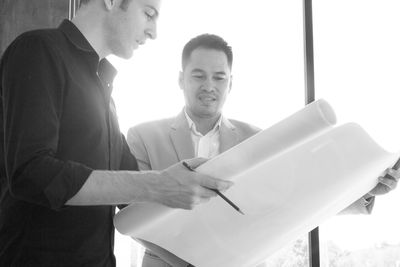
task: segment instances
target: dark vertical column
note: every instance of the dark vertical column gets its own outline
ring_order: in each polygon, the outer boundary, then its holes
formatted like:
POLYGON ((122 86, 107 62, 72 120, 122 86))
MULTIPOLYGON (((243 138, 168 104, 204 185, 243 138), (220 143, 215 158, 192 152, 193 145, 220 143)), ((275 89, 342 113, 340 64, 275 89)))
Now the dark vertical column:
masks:
POLYGON ((0 0, 0 56, 9 44, 20 34, 26 31, 34 29, 43 28, 56 27, 63 19, 68 18, 68 0, 0 0))
MULTIPOLYGON (((314 66, 313 43, 313 34, 312 11, 312 0, 303 0, 303 10, 304 32, 304 40, 305 72, 305 104, 309 104, 315 100, 314 73, 314 66)), ((308 236, 309 242, 309 263, 310 267, 320 267, 319 238, 319 232, 318 227, 310 232, 308 236)))
POLYGON ((314 66, 313 43, 313 33, 312 10, 312 0, 303 0, 303 5, 304 39, 305 73, 305 103, 308 104, 314 101, 315 99, 314 74, 314 66))

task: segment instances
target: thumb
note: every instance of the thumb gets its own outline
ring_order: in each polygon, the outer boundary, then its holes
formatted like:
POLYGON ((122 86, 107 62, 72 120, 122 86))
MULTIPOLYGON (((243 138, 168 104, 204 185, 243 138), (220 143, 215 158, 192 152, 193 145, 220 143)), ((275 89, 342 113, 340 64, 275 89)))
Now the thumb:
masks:
POLYGON ((201 182, 200 182, 202 186, 211 189, 216 189, 222 191, 224 191, 228 189, 234 184, 233 182, 228 180, 224 180, 207 176, 202 176, 201 178, 201 182))
POLYGON ((208 160, 209 159, 205 158, 197 157, 199 158, 194 158, 186 160, 185 160, 188 165, 194 169, 198 167, 204 163, 208 161, 208 160))

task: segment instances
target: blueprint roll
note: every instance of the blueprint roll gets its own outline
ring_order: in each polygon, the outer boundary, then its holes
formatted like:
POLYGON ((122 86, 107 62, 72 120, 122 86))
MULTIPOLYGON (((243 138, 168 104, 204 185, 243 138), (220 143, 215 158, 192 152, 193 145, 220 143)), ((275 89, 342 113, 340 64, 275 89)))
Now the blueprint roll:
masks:
MULTIPOLYGON (((222 166, 218 158, 224 155, 221 154, 210 160, 203 166, 198 167, 197 170, 201 172, 205 169, 222 168, 226 168, 226 177, 230 177, 242 171, 242 166, 253 166, 270 158, 278 156, 282 153, 299 145, 332 128, 336 122, 336 116, 334 110, 327 101, 320 99, 309 104, 300 110, 270 127, 247 139, 242 143, 254 143, 254 147, 260 144, 267 149, 252 149, 248 152, 253 156, 249 157, 244 157, 232 158, 232 162, 227 162, 227 166, 222 166)), ((230 148, 231 153, 241 150, 243 146, 240 145, 230 148)), ((205 173, 212 176, 216 174, 205 172, 205 173)), ((252 147, 250 144, 246 147, 252 147)))
POLYGON ((318 100, 261 132, 199 166, 196 171, 215 177, 233 181, 234 185, 223 193, 243 211, 245 215, 240 214, 219 197, 213 198, 208 202, 197 206, 192 210, 171 209, 160 205, 148 203, 139 203, 133 204, 120 211, 114 218, 114 224, 119 232, 158 245, 197 267, 216 267, 225 266, 236 267, 255 266, 289 242, 305 234, 326 220, 349 206, 375 186, 382 171, 397 160, 400 153, 388 153, 375 142, 362 127, 355 123, 349 123, 337 126, 335 114, 329 104, 323 100, 318 100))

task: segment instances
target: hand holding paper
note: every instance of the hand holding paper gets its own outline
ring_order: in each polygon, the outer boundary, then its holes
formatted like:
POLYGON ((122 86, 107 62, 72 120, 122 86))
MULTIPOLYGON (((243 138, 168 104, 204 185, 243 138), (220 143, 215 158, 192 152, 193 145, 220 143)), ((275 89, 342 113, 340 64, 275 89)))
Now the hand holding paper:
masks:
MULTIPOLYGON (((192 209, 197 205, 209 201, 210 198, 217 196, 217 194, 212 189, 224 191, 234 184, 232 182, 219 179, 204 174, 191 171, 184 167, 180 162, 174 165, 161 172, 161 176, 155 176, 152 181, 153 184, 152 191, 144 192, 150 195, 152 200, 157 203, 173 208, 188 209, 192 209)), ((190 159, 191 164, 197 167, 204 163, 207 160, 199 158, 190 159)))
POLYGON ((400 158, 397 163, 391 168, 386 169, 384 173, 378 178, 379 183, 371 190, 368 194, 372 196, 381 195, 385 194, 395 189, 400 178, 400 170, 398 165, 400 165, 400 158))

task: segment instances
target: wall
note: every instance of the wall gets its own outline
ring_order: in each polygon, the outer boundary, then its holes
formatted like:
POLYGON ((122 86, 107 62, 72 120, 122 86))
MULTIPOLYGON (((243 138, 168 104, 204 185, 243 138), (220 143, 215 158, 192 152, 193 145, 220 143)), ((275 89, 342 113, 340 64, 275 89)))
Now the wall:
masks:
POLYGON ((56 27, 64 18, 68 18, 68 10, 69 0, 1 0, 0 3, 0 56, 9 44, 20 34, 28 30, 51 27, 56 27))

